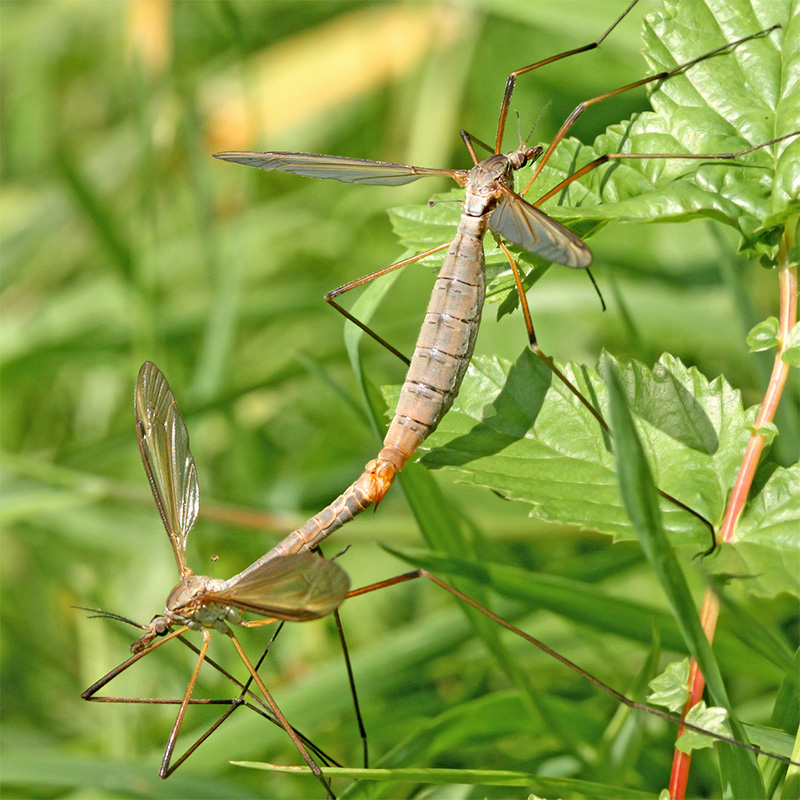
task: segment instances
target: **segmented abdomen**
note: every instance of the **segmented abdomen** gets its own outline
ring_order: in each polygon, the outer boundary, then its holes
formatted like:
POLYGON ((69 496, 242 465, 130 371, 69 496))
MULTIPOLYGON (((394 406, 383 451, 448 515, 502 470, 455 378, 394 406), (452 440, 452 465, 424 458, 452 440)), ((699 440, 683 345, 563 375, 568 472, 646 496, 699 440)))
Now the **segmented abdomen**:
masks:
POLYGON ((395 475, 414 454, 422 442, 436 427, 455 399, 474 350, 485 294, 485 263, 482 241, 488 225, 488 213, 477 218, 464 214, 438 275, 422 328, 401 392, 397 408, 378 457, 368 463, 361 477, 328 506, 293 532, 248 569, 255 569, 266 560, 312 548, 369 506, 380 501, 391 485, 395 475))
POLYGON ((388 461, 398 470, 412 457, 422 442, 436 427, 455 399, 474 350, 485 294, 485 266, 482 240, 486 229, 486 217, 469 217, 464 215, 438 275, 407 375, 401 391, 397 409, 386 436, 378 461, 388 461))

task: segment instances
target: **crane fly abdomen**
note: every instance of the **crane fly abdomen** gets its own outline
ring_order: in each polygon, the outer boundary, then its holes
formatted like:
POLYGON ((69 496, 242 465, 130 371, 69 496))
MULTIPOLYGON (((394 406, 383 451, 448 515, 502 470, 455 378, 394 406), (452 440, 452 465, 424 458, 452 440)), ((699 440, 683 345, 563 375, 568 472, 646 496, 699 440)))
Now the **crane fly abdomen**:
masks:
MULTIPOLYGON (((488 225, 486 216, 472 217, 464 214, 436 281, 411 363, 405 379, 396 411, 384 441, 384 450, 390 449, 402 455, 402 461, 398 466, 396 457, 392 459, 394 466, 400 468, 416 451, 422 442, 436 427, 455 399, 474 350, 485 296, 485 265, 482 240, 488 225)), ((382 451, 378 456, 378 462, 390 456, 382 451)))

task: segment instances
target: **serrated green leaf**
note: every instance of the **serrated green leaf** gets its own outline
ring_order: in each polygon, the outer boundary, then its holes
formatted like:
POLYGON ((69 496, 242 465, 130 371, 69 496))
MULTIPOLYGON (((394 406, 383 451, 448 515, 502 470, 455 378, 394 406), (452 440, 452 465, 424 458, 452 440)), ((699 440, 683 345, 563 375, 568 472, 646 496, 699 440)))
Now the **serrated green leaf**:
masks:
MULTIPOLYGON (((577 167, 604 153, 733 153, 800 129, 800 106, 797 83, 787 76, 800 68, 799 25, 788 0, 771 3, 768 9, 748 0, 709 0, 703 3, 666 3, 666 12, 646 18, 644 33, 645 56, 654 71, 668 70, 707 51, 779 22, 784 28, 714 56, 659 84, 650 97, 655 112, 642 114, 619 126, 612 126, 594 144, 591 153, 580 153, 577 167)), ((800 152, 800 137, 749 154, 736 161, 628 160, 594 171, 583 184, 590 186, 580 208, 564 216, 585 216, 633 221, 676 221, 703 217, 714 218, 737 229, 743 237, 742 248, 753 254, 773 250, 778 242, 771 230, 784 224, 792 213, 797 213, 800 175, 796 167, 800 152)), ((570 161, 577 155, 573 152, 564 154, 570 161)))
POLYGON ((774 598, 784 592, 796 597, 800 594, 800 580, 798 576, 798 556, 796 550, 782 548, 773 544, 762 544, 745 541, 734 544, 721 545, 719 555, 715 554, 711 568, 703 566, 714 574, 725 578, 729 582, 735 581, 750 594, 767 598, 774 598))
POLYGON ((772 348, 777 347, 778 340, 779 323, 777 317, 771 316, 754 326, 749 332, 746 338, 750 353, 759 352, 772 348))
POLYGON ((779 545, 796 553, 800 545, 800 539, 797 535, 797 523, 800 518, 800 463, 787 468, 776 467, 764 485, 754 487, 745 512, 736 527, 737 542, 743 542, 779 545))
MULTIPOLYGON (((506 497, 531 504, 533 515, 545 520, 582 525, 624 540, 635 537, 617 490, 611 443, 595 419, 534 355, 525 350, 515 364, 479 356, 470 367, 460 396, 423 448, 431 451, 422 460, 427 467, 456 469, 462 480, 489 488, 506 497)), ((739 395, 721 379, 710 382, 675 359, 665 355, 652 371, 635 362, 621 373, 637 427, 659 487, 714 521, 720 519, 755 417, 755 409, 743 410, 739 395)), ((784 591, 800 596, 800 571, 796 567, 800 513, 800 466, 788 468, 775 468, 765 482, 757 484, 737 526, 738 542, 724 545, 715 557, 702 562, 708 573, 736 578, 747 591, 770 597, 784 591)), ((708 530, 685 512, 664 500, 659 503, 672 544, 689 545, 697 551, 707 548, 708 530)), ((561 368, 587 397, 593 397, 604 412, 607 404, 605 385, 594 372, 570 365, 561 368)), ((396 402, 398 387, 386 390, 390 406, 396 402)))
MULTIPOLYGON (((730 729, 727 723, 727 712, 725 708, 707 707, 704 701, 699 701, 689 712, 686 716, 686 721, 703 729, 726 736, 730 736, 730 729)), ((688 754, 695 750, 714 746, 714 739, 694 731, 686 729, 676 742, 676 749, 688 754)))
MULTIPOLYGON (((619 497, 611 441, 595 419, 531 352, 525 350, 514 365, 495 359, 474 359, 455 405, 423 447, 431 449, 422 462, 432 468, 448 467, 460 471, 463 480, 490 488, 506 497, 530 503, 534 514, 545 520, 577 524, 626 540, 635 536, 619 497)), ((718 521, 723 511, 727 490, 734 478, 755 414, 742 409, 740 396, 721 379, 710 382, 669 355, 663 357, 652 371, 634 361, 622 374, 637 426, 654 469, 657 485, 710 520, 718 521)), ((665 501, 660 504, 666 527, 674 542, 704 550, 708 545, 708 529, 685 511, 665 501)), ((608 403, 605 385, 595 372, 569 364, 561 368, 584 395, 593 398, 603 414, 608 403)))
POLYGON ((681 661, 668 664, 664 672, 651 680, 648 685, 654 690, 647 697, 648 702, 665 707, 674 712, 679 712, 683 707, 689 698, 689 692, 687 687, 689 672, 689 659, 684 659, 681 661))
POLYGON ((800 540, 797 534, 800 517, 800 465, 796 464, 789 468, 775 468, 768 480, 761 485, 756 485, 746 508, 736 527, 736 542, 723 544, 713 558, 704 560, 703 567, 709 574, 725 577, 728 581, 735 580, 743 588, 756 596, 775 597, 784 591, 796 597, 800 596, 800 540))
MULTIPOLYGON (((664 71, 779 22, 783 28, 717 54, 656 85, 649 98, 653 109, 610 127, 589 146, 569 137, 563 140, 539 176, 529 199, 542 194, 599 157, 611 154, 733 154, 800 130, 800 87, 788 77, 800 69, 800 26, 788 0, 777 0, 763 11, 758 0, 709 0, 703 3, 666 3, 667 11, 647 17, 643 31, 644 55, 651 69, 644 74, 664 71)), ((710 217, 731 226, 741 234, 740 250, 752 257, 765 256, 771 264, 777 251, 781 227, 800 210, 800 135, 735 159, 613 159, 574 182, 541 207, 554 218, 565 223, 580 237, 588 238, 611 219, 624 222, 673 222, 710 217)), ((416 253, 451 239, 461 211, 462 189, 436 196, 437 205, 396 209, 391 219, 403 244, 416 253)), ((488 302, 504 300, 514 289, 509 269, 500 251, 487 237, 488 302)), ((520 189, 527 184, 536 165, 520 170, 516 183, 520 189)), ((542 269, 545 265, 536 257, 520 251, 521 262, 542 269)))

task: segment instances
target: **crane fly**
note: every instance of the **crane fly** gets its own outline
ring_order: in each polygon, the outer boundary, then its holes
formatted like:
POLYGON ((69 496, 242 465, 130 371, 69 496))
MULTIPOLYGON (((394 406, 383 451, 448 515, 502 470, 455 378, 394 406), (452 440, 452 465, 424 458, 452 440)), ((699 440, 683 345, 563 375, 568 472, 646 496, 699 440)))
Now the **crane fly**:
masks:
MULTIPOLYGON (((261 559, 258 565, 226 580, 195 574, 188 565, 185 552, 189 535, 199 512, 199 490, 195 462, 190 450, 187 429, 166 378, 152 362, 145 362, 138 373, 134 401, 135 419, 140 452, 154 499, 174 552, 180 580, 169 594, 164 611, 143 628, 144 634, 131 645, 132 657, 81 694, 87 700, 112 703, 114 699, 95 696, 108 682, 142 657, 190 629, 202 632, 203 639, 194 669, 184 695, 163 756, 159 777, 166 778, 189 754, 184 755, 175 766, 170 766, 173 750, 202 665, 207 659, 212 629, 229 637, 250 676, 238 701, 221 701, 230 705, 229 713, 249 695, 250 680, 256 684, 273 717, 288 734, 306 762, 331 795, 329 787, 299 734, 289 725, 235 636, 230 626, 257 627, 279 620, 302 621, 318 619, 336 610, 349 592, 349 578, 338 565, 313 553, 305 552, 268 560, 261 559), (266 619, 245 621, 241 612, 250 612, 266 619)), ((124 618, 100 612, 104 615, 130 622, 124 618)))
MULTIPOLYGON (((379 504, 399 472, 452 406, 473 354, 486 290, 484 236, 490 231, 510 264, 523 310, 529 341, 535 352, 581 402, 610 436, 610 430, 599 412, 539 348, 516 261, 502 239, 553 262, 578 270, 590 266, 593 254, 582 240, 537 207, 580 177, 611 160, 669 158, 696 159, 734 159, 798 134, 791 134, 733 153, 668 155, 617 153, 602 155, 566 178, 532 204, 524 198, 568 130, 589 106, 629 90, 682 72, 699 62, 777 29, 778 24, 718 47, 670 69, 626 85, 581 103, 569 116, 547 148, 520 143, 517 149, 505 155, 501 151, 512 94, 519 76, 560 59, 598 47, 635 5, 635 0, 596 42, 543 60, 513 72, 507 79, 493 149, 465 131, 460 131, 474 165, 468 170, 439 169, 347 157, 296 152, 231 151, 214 154, 219 159, 262 169, 357 184, 397 186, 428 177, 451 177, 466 193, 455 239, 338 287, 326 295, 326 300, 355 324, 409 364, 396 410, 378 456, 367 464, 361 476, 337 498, 263 557, 267 559, 312 548, 367 507, 379 504), (337 303, 335 298, 352 288, 444 249, 448 249, 437 278, 414 353, 410 361, 337 303), (530 181, 520 193, 514 190, 514 174, 528 164, 536 164, 530 181), (475 151, 476 143, 493 153, 480 161, 475 151)), ((716 545, 714 526, 694 509, 659 489, 660 495, 702 523, 711 535, 710 553, 716 545)))

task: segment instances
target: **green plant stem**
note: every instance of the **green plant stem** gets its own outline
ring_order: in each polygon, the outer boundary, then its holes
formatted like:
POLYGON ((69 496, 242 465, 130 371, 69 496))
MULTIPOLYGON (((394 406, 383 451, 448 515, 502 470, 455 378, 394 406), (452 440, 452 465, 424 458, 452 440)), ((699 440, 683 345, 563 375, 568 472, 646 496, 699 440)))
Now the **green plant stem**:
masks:
MULTIPOLYGON (((798 285, 797 266, 791 262, 789 257, 793 244, 793 227, 790 223, 786 228, 778 257, 778 270, 780 306, 778 344, 771 376, 756 422, 736 478, 718 538, 720 543, 730 543, 736 540, 735 526, 747 500, 766 440, 766 435, 760 431, 773 421, 784 390, 790 366, 782 359, 787 343, 789 334, 797 321, 797 299, 798 285)), ((684 800, 692 754, 675 749, 669 792, 671 800, 684 800)), ((701 622, 709 642, 712 642, 719 614, 720 599, 711 587, 706 589, 701 612, 701 622)), ((684 718, 691 708, 701 700, 706 681, 693 658, 691 663, 689 677, 690 697, 681 714, 684 718)))

